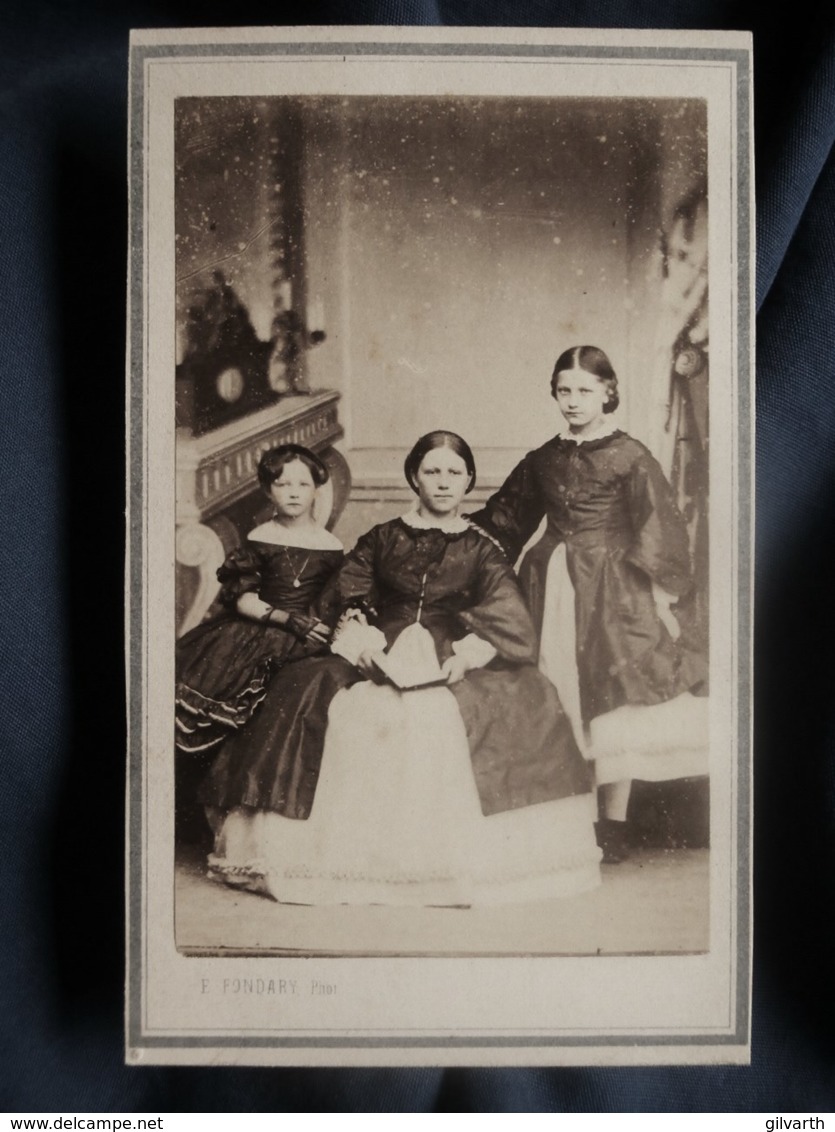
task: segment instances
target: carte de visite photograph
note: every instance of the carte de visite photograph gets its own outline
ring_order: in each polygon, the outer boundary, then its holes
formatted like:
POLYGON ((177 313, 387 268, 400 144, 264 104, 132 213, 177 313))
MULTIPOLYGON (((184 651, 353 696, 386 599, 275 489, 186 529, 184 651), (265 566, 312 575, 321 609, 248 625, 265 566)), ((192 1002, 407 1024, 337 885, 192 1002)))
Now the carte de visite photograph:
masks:
POLYGON ((742 34, 457 29, 302 28, 134 32, 131 51, 131 249, 128 395, 129 647, 127 1058, 133 1064, 631 1064, 744 1062, 749 1058, 753 377, 750 39, 742 34))

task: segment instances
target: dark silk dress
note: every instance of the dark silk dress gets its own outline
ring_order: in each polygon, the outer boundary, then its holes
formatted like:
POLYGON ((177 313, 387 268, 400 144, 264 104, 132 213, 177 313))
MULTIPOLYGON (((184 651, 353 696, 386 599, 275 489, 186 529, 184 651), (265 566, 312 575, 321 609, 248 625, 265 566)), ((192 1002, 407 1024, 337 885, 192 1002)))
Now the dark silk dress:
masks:
MULTIPOLYGON (((362 537, 322 594, 317 607, 322 617, 334 625, 345 608, 362 607, 391 645, 403 629, 418 620, 432 635, 441 664, 452 654, 452 643, 472 632, 495 647, 498 655, 487 667, 472 670, 451 689, 464 720, 482 812, 486 815, 589 792, 590 777, 554 688, 536 668, 536 635, 511 568, 500 548, 474 527, 456 533, 414 528, 399 518, 376 527, 362 537)), ((330 703, 337 692, 360 679, 359 671, 338 656, 299 661, 278 673, 267 688, 265 703, 248 728, 225 745, 200 792, 202 802, 229 810, 241 805, 294 818, 307 818, 313 806, 330 703)))
POLYGON ((376 614, 374 621, 391 646, 403 629, 417 620, 433 635, 440 664, 453 654, 453 642, 472 632, 497 649, 497 658, 486 667, 470 670, 463 680, 450 686, 465 724, 483 814, 487 815, 590 791, 590 778, 555 689, 538 671, 536 634, 511 567, 503 552, 477 528, 451 534, 438 528, 420 529, 399 518, 375 528, 361 539, 319 602, 329 616, 355 602, 370 603, 376 614))
POLYGON ((484 507, 470 518, 500 541, 513 561, 545 518, 545 534, 526 554, 520 568, 520 582, 539 633, 548 632, 542 623, 548 565, 558 545, 565 543, 567 568, 575 595, 576 647, 582 717, 585 723, 625 704, 650 705, 666 702, 684 692, 706 693, 706 647, 688 616, 687 600, 692 584, 687 530, 660 465, 643 445, 619 430, 581 443, 559 435, 525 457, 484 507), (674 611, 681 625, 681 636, 675 641, 657 614, 652 583, 681 599, 674 611))
POLYGON ((219 599, 220 613, 194 628, 177 643, 176 654, 177 683, 175 709, 177 747, 188 751, 206 750, 223 742, 249 722, 264 697, 269 681, 283 665, 323 651, 323 646, 306 644, 280 625, 265 624, 239 615, 234 607, 242 594, 252 592, 277 609, 305 614, 344 558, 341 549, 311 550, 250 540, 228 556, 217 575, 222 584, 219 599))

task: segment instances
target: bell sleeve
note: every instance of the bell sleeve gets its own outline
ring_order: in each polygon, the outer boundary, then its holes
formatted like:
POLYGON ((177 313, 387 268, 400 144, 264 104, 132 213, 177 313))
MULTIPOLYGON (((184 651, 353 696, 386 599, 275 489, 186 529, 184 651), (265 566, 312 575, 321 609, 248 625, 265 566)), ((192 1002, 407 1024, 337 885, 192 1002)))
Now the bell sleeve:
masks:
POLYGON ((222 586, 217 599, 226 607, 234 606, 244 593, 253 592, 257 594, 262 584, 261 562, 256 552, 245 547, 239 547, 230 553, 217 571, 217 577, 222 586))
POLYGON ((674 501, 672 490, 659 464, 648 452, 644 452, 641 458, 635 461, 628 478, 629 507, 636 538, 625 557, 627 561, 646 574, 656 587, 677 598, 685 595, 692 588, 692 577, 688 534, 685 522, 674 501))
POLYGON ((535 476, 530 453, 515 467, 499 490, 488 500, 483 509, 469 516, 469 521, 481 528, 498 540, 511 562, 516 560, 527 542, 539 525, 545 513, 545 504, 535 476))
POLYGON ((459 619, 468 632, 488 643, 502 659, 519 664, 537 663, 537 640, 533 624, 520 592, 513 570, 500 550, 482 535, 479 547, 480 561, 474 592, 475 603, 459 613, 459 619))
POLYGON ((334 626, 341 615, 349 608, 361 609, 371 620, 373 616, 376 597, 375 574, 375 562, 377 543, 377 527, 359 539, 355 547, 345 558, 339 568, 326 584, 315 605, 314 612, 321 620, 334 626))

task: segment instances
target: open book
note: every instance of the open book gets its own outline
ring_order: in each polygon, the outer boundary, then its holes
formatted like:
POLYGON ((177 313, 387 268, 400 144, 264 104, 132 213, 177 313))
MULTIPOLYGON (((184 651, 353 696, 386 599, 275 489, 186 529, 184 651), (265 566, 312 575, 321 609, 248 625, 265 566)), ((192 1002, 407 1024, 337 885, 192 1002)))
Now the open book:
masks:
POLYGON ((403 664, 397 656, 384 653, 374 654, 373 661, 374 665, 385 677, 388 682, 401 691, 409 691, 447 684, 447 678, 442 672, 436 660, 434 670, 430 667, 417 669, 411 664, 403 664))
POLYGON ((417 623, 408 626, 402 631, 389 651, 385 652, 387 644, 384 634, 375 627, 368 625, 364 615, 356 611, 352 611, 340 620, 331 643, 331 651, 356 664, 362 652, 371 653, 374 665, 390 684, 402 692, 447 684, 447 678, 440 666, 432 637, 423 626, 417 623))
POLYGON ((441 668, 432 636, 421 624, 413 623, 403 630, 387 653, 377 652, 372 659, 376 667, 394 687, 401 691, 407 691, 447 684, 447 678, 441 668))

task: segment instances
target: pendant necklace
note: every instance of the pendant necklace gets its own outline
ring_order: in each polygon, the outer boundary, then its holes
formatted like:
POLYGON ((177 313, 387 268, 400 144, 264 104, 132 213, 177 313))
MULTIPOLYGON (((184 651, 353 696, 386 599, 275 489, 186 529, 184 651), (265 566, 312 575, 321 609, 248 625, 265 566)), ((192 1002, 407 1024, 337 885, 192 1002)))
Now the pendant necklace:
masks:
POLYGON ((298 573, 295 573, 293 563, 286 545, 281 544, 290 570, 294 575, 292 583, 293 588, 300 588, 301 583, 300 580, 310 560, 311 554, 309 553, 305 559, 298 573))

